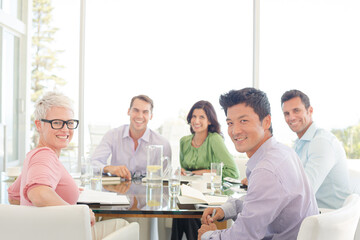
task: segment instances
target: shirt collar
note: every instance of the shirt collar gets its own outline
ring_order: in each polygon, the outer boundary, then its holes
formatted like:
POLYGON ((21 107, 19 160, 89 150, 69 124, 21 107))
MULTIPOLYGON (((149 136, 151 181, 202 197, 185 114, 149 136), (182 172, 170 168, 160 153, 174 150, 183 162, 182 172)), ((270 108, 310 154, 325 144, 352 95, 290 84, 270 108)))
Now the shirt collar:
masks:
POLYGON ((251 172, 255 167, 262 159, 262 155, 267 152, 268 148, 269 148, 275 144, 277 143, 276 139, 272 136, 262 144, 256 152, 252 155, 248 161, 247 166, 248 170, 251 172))
MULTIPOLYGON (((148 128, 147 127, 143 135, 140 139, 145 140, 143 141, 149 142, 150 136, 150 129, 148 128)), ((123 133, 123 138, 131 138, 130 133, 129 135, 130 127, 129 125, 126 125, 123 133)))
POLYGON ((302 137, 298 140, 304 141, 308 141, 312 140, 316 132, 317 128, 316 124, 313 122, 302 137))

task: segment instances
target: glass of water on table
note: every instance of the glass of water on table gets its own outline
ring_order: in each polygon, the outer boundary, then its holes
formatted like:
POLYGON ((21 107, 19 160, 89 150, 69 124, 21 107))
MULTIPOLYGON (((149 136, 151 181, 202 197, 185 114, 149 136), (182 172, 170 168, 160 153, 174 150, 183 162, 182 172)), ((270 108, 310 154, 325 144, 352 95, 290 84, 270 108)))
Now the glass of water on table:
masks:
POLYGON ((171 169, 170 167, 168 183, 169 189, 169 193, 171 197, 175 197, 179 195, 180 191, 180 184, 181 168, 179 167, 172 167, 171 169))
POLYGON ((223 163, 221 162, 219 163, 211 163, 211 187, 212 191, 219 192, 221 191, 222 181, 222 175, 223 163))

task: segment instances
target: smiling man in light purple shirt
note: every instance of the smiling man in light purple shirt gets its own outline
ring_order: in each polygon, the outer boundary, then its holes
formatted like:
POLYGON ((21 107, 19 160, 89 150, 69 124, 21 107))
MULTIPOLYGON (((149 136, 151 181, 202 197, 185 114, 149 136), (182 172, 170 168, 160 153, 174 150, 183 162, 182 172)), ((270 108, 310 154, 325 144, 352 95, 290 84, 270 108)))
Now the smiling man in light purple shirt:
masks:
POLYGON ((118 128, 112 129, 104 135, 102 140, 91 157, 91 164, 103 167, 103 172, 118 176, 130 180, 133 176, 146 174, 147 156, 146 147, 150 145, 162 145, 164 156, 171 158, 171 148, 169 142, 164 137, 148 128, 147 126, 148 122, 152 119, 153 103, 152 99, 145 95, 139 95, 132 98, 128 112, 130 119, 130 125, 124 125, 118 128), (111 154, 111 161, 110 165, 107 165, 107 159, 111 154))
POLYGON ((248 181, 247 195, 240 199, 231 199, 219 208, 215 208, 217 213, 212 217, 214 208, 207 208, 202 217, 203 224, 199 231, 198 239, 272 239, 283 240, 296 239, 302 221, 305 217, 317 214, 318 210, 314 194, 310 187, 300 161, 294 150, 276 141, 272 134, 270 105, 265 92, 252 88, 247 88, 237 91, 233 90, 220 97, 220 103, 224 110, 227 117, 228 131, 237 151, 246 153, 249 158, 246 173, 248 181), (217 230, 213 221, 233 219, 234 223, 229 229, 217 230))

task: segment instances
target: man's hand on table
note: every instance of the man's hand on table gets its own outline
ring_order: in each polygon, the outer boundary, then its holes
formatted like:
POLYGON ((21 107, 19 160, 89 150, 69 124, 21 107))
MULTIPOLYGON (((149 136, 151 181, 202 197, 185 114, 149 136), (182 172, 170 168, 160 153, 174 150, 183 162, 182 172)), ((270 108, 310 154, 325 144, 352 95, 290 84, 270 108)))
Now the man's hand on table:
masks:
POLYGON ((206 232, 209 231, 213 231, 217 230, 217 228, 215 224, 213 223, 212 223, 208 225, 204 224, 203 223, 201 227, 198 231, 198 240, 201 240, 201 236, 206 232))
POLYGON ((201 240, 201 236, 206 232, 208 231, 212 231, 217 230, 217 228, 213 221, 215 221, 223 219, 225 216, 224 212, 221 208, 217 208, 207 207, 203 213, 201 220, 202 224, 201 228, 198 231, 198 240, 201 240), (214 210, 216 211, 214 215, 213 217, 214 210))
POLYGON ((215 221, 223 219, 225 216, 224 211, 220 208, 216 208, 208 207, 208 209, 207 207, 203 213, 201 220, 202 224, 208 225, 214 222, 215 221), (216 212, 214 216, 212 216, 214 210, 216 210, 216 212))
POLYGON ((109 173, 113 175, 119 176, 128 180, 131 180, 131 174, 127 167, 125 165, 119 166, 112 166, 111 165, 104 167, 104 170, 103 170, 105 173, 109 173))

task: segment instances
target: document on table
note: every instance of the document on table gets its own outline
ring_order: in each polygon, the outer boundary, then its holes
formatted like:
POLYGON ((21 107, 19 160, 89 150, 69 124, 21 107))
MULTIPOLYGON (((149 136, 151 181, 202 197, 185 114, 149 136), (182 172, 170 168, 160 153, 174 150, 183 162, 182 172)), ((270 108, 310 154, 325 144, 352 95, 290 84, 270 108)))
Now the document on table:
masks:
POLYGON ((219 196, 205 195, 198 190, 194 188, 190 187, 186 185, 181 185, 181 196, 178 196, 179 203, 182 204, 195 204, 204 203, 210 205, 220 205, 224 203, 228 200, 228 196, 219 196))
POLYGON ((117 193, 109 192, 105 192, 90 190, 85 190, 80 193, 80 195, 78 201, 78 203, 88 203, 107 204, 111 204, 126 205, 130 204, 128 198, 124 195, 117 195, 117 193))

